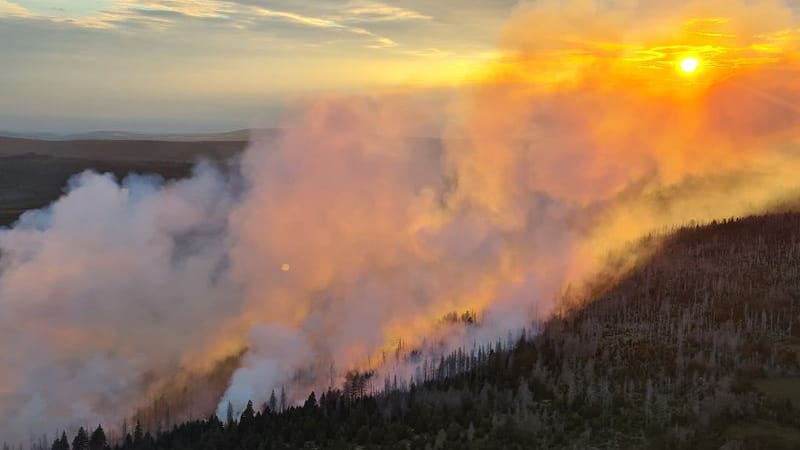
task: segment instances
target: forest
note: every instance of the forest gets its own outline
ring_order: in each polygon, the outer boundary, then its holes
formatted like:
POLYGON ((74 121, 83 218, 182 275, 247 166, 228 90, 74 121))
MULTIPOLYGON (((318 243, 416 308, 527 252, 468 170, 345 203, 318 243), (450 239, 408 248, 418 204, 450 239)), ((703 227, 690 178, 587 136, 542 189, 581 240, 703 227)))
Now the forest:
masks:
MULTIPOLYGON (((226 416, 171 423, 168 404, 159 406, 162 413, 135 420, 113 441, 100 426, 85 427, 70 435, 59 431, 50 442, 45 434, 29 443, 33 450, 334 449, 530 449, 800 449, 800 325, 800 243, 800 213, 784 213, 741 218, 684 227, 660 238, 653 255, 618 277, 598 281, 589 297, 572 299, 557 315, 508 340, 456 351, 432 364, 424 363, 411 383, 373 379, 374 373, 349 372, 343 386, 323 392, 311 392, 303 405, 287 405, 284 393, 273 391, 264 405, 249 404, 241 415, 229 408, 226 416), (364 389, 368 382, 382 389, 364 389)), ((470 326, 481 326, 473 313, 452 316, 470 326)))

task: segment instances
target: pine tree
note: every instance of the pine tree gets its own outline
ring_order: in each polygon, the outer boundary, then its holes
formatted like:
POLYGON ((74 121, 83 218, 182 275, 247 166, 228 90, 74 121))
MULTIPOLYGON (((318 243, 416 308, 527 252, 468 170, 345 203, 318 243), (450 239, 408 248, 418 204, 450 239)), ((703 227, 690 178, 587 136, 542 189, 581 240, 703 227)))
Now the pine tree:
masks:
POLYGON ((268 407, 270 412, 275 413, 277 412, 277 401, 274 389, 271 392, 270 399, 269 397, 268 407))
POLYGON ((244 430, 251 426, 255 424, 255 412, 253 406, 252 401, 248 401, 245 409, 242 413, 240 417, 240 425, 244 430))
POLYGON ((143 437, 142 444, 140 448, 144 450, 154 450, 155 448, 155 440, 149 431, 147 431, 143 437))
POLYGON ((232 403, 229 401, 227 405, 226 423, 226 427, 232 427, 235 422, 233 408, 232 403))
POLYGON ((65 432, 62 432, 61 437, 55 440, 52 445, 51 450, 70 450, 70 445, 67 437, 65 432))
POLYGON ((140 421, 137 420, 136 426, 134 431, 133 440, 133 445, 138 447, 142 444, 143 438, 143 432, 142 427, 140 421))
POLYGON ((304 404, 303 408, 307 411, 315 409, 317 406, 317 402, 315 392, 312 391, 308 398, 304 404))
POLYGON ((133 443, 133 439, 130 433, 126 433, 123 444, 123 449, 129 449, 133 448, 134 444, 133 443))
POLYGON ((280 412, 282 413, 286 411, 287 407, 287 400, 284 386, 281 387, 280 398, 280 412))
POLYGON ((72 450, 89 450, 89 440, 88 435, 85 429, 82 426, 73 440, 72 445, 72 450))
POLYGON ((99 424, 97 429, 93 432, 89 440, 89 450, 104 450, 108 448, 107 438, 103 429, 99 424))

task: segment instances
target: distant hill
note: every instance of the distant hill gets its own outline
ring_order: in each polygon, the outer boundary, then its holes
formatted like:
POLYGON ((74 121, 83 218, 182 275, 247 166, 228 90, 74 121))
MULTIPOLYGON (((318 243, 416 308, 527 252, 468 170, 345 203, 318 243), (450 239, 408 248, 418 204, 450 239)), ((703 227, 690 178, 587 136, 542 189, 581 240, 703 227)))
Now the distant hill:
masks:
POLYGON ((6 131, 0 131, 0 136, 4 137, 53 141, 70 141, 103 140, 120 141, 118 140, 151 141, 188 142, 211 141, 248 141, 253 134, 266 135, 274 135, 280 133, 279 129, 261 128, 259 129, 243 129, 214 133, 143 133, 120 131, 108 131, 102 130, 90 132, 73 134, 41 133, 25 133, 6 131))
POLYGON ((153 134, 135 133, 116 131, 99 131, 68 136, 66 140, 133 140, 164 141, 181 141, 186 142, 209 141, 248 141, 252 130, 246 129, 241 129, 232 131, 219 133, 176 134, 153 134))
POLYGON ((9 156, 31 154, 61 158, 79 158, 88 160, 117 161, 154 161, 191 163, 203 158, 224 159, 239 153, 248 142, 243 140, 223 141, 168 141, 146 140, 42 140, 19 138, 0 137, 0 156, 9 156))
POLYGON ((222 161, 240 153, 247 145, 247 140, 167 141, 145 140, 43 140, 9 137, 0 137, 0 217, 0 226, 11 225, 25 210, 43 207, 61 196, 69 178, 74 175, 90 169, 100 172, 110 172, 121 178, 132 172, 157 174, 169 179, 181 178, 190 175, 193 164, 202 159, 222 161))

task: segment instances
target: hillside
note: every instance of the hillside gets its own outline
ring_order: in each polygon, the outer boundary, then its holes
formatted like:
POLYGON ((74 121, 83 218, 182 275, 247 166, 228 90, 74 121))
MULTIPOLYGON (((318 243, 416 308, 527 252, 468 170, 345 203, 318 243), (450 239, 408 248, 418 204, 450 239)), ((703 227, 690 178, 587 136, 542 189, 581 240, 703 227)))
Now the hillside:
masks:
POLYGON ((420 372, 418 382, 405 389, 386 379, 386 391, 370 397, 361 387, 370 374, 350 374, 343 389, 310 395, 304 406, 285 408, 277 398, 224 423, 214 417, 173 426, 165 416, 142 417, 151 433, 138 426, 118 447, 122 449, 188 449, 373 448, 404 449, 585 448, 788 449, 800 447, 800 326, 796 325, 800 307, 800 213, 745 218, 681 229, 667 237, 653 257, 582 305, 546 322, 538 335, 522 337, 510 347, 501 343, 457 352, 420 372))

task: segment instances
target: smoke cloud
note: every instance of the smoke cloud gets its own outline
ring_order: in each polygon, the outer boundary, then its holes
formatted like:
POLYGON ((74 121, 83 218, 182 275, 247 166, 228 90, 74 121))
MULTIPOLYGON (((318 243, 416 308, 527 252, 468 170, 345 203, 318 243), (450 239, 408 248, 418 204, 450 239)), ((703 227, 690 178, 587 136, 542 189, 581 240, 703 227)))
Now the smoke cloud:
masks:
POLYGON ((568 284, 577 287, 604 269, 607 256, 646 234, 685 223, 759 212, 796 197, 800 116, 800 29, 795 11, 781 1, 671 1, 541 1, 521 5, 503 36, 498 60, 484 69, 481 83, 463 87, 454 103, 443 108, 452 117, 437 139, 416 138, 443 121, 413 95, 345 97, 328 96, 301 103, 278 141, 255 138, 241 159, 222 169, 200 164, 191 178, 173 183, 134 175, 119 183, 106 175, 86 173, 74 178, 67 194, 45 210, 27 212, 13 228, 0 231, 0 365, 0 435, 19 439, 29 432, 98 422, 116 424, 181 374, 207 372, 218 360, 245 351, 217 407, 222 415, 229 401, 239 410, 247 400, 262 401, 284 385, 293 401, 337 381, 348 368, 367 367, 404 374, 407 368, 386 365, 380 355, 401 340, 410 347, 439 348, 490 341, 551 314, 568 284), (440 324, 443 314, 467 310, 482 311, 482 327, 468 329, 440 324), (698 73, 680 73, 678 61, 690 55, 702 61, 698 73))

